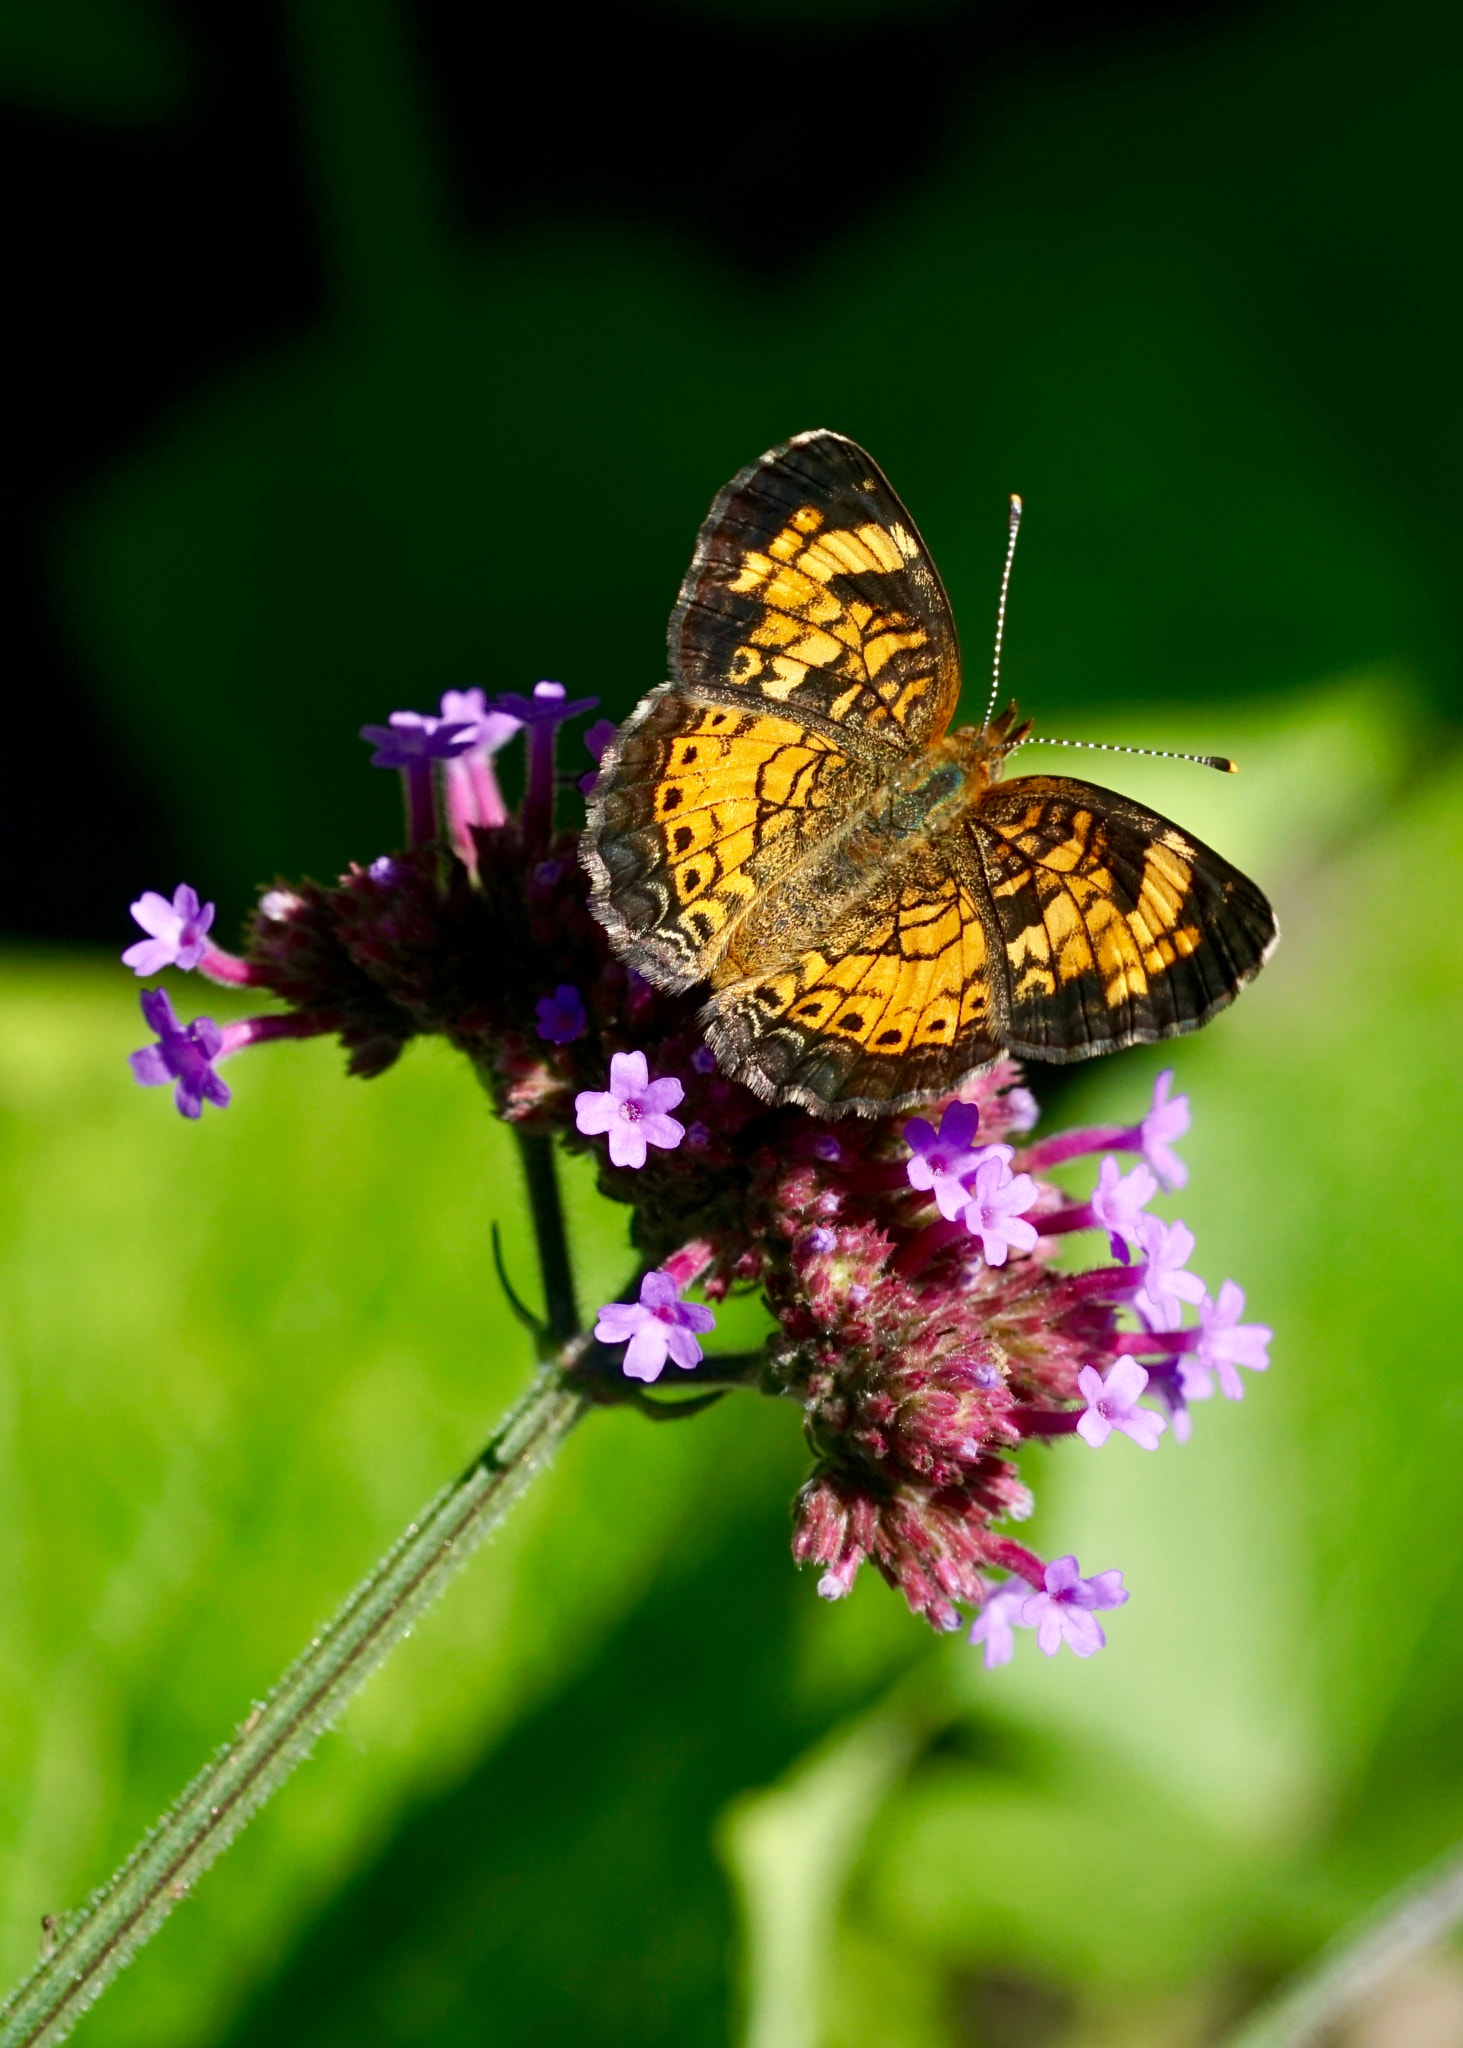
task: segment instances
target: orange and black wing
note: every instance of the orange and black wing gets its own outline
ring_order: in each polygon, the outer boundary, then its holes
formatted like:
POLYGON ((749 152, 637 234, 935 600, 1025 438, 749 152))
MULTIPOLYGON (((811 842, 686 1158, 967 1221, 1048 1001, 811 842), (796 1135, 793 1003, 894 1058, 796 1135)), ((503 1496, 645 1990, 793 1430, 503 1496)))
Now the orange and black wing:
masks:
POLYGON ((710 702, 776 713, 816 727, 870 761, 916 750, 945 732, 961 690, 959 656, 951 610, 933 562, 908 513, 877 465, 857 444, 835 433, 815 430, 768 452, 740 473, 717 497, 701 532, 668 629, 671 676, 683 691, 710 702))
POLYGON ((1193 1031, 1230 1003, 1268 957, 1278 936, 1273 910, 1257 887, 1221 857, 1169 821, 1114 792, 1064 777, 1022 777, 987 789, 967 820, 965 868, 973 887, 984 882, 994 949, 1004 974, 1002 1042, 1009 1052, 1055 1062, 1068 1062, 1193 1031))

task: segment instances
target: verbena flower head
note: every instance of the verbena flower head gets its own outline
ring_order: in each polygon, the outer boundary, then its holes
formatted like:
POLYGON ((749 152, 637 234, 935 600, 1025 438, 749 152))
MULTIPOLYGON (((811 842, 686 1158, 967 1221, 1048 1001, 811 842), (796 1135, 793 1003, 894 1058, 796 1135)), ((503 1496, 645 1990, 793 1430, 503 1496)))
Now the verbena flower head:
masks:
MULTIPOLYGON (((696 1023, 702 991, 669 996, 621 963, 593 915, 574 830, 559 828, 558 805, 577 799, 553 769, 556 729, 593 703, 547 682, 522 695, 447 694, 441 720, 392 723, 385 742, 411 763, 408 844, 352 865, 334 884, 274 884, 250 922, 238 975, 277 997, 281 1012, 225 1028, 149 1012, 159 1040, 133 1059, 139 1080, 175 1082, 185 1114, 228 1097, 213 1062, 268 1036, 336 1033, 357 1076, 381 1074, 416 1035, 440 1034, 470 1059, 507 1123, 592 1157, 603 1193, 628 1205, 642 1278, 634 1300, 604 1305, 594 1335, 565 1351, 564 1370, 587 1375, 598 1399, 621 1398, 675 1366, 687 1379, 725 1383, 724 1367, 700 1354, 714 1312, 682 1298, 692 1284, 713 1304, 735 1289, 761 1290, 775 1333, 742 1378, 799 1405, 812 1465, 794 1506, 793 1553, 836 1603, 869 1565, 938 1631, 972 1626, 990 1664, 1006 1661, 1019 1630, 1090 1655, 1104 1640, 1096 1616, 1127 1598, 1116 1571, 1083 1580, 1072 1557, 1047 1562, 1018 1539, 1032 1506, 1029 1448, 1079 1434, 1092 1446, 1116 1429, 1146 1447, 1187 1433, 1190 1401, 1265 1365, 1268 1330, 1239 1322, 1244 1298, 1230 1281, 1212 1302, 1190 1266, 1193 1233, 1147 1213, 1156 1180, 1183 1176, 1170 1147, 1187 1126, 1188 1105, 1162 1076, 1146 1116, 1131 1124, 1029 1137, 1037 1110, 1015 1062, 1004 1059, 923 1116, 821 1121, 798 1108, 771 1107, 720 1070, 696 1023), (475 760, 491 775, 492 718, 514 720, 529 766, 519 811, 453 808, 453 781, 475 760), (1052 1165, 1104 1153, 1092 1201, 1073 1205, 1045 1176, 1052 1165), (1054 1251, 1083 1237, 1100 1262, 1060 1271, 1054 1251)), ((589 752, 597 759, 609 736, 591 727, 589 752)))
POLYGON ((404 771, 421 762, 446 761, 466 752, 475 744, 473 721, 454 721, 409 711, 390 713, 387 725, 367 725, 360 728, 360 737, 375 747, 370 766, 404 771))
POLYGON ((715 1314, 703 1305, 683 1301, 673 1276, 660 1270, 648 1273, 641 1282, 637 1303, 609 1303, 600 1308, 594 1334, 599 1341, 608 1345, 627 1344, 622 1369, 625 1376, 649 1383, 658 1379, 668 1359, 682 1370, 693 1370, 704 1357, 697 1337, 715 1328, 715 1314))
POLYGON ((224 1032, 210 1017, 202 1016, 182 1026, 164 989, 144 991, 140 1000, 145 1021, 156 1036, 156 1042, 129 1055, 129 1065, 138 1084, 150 1087, 174 1083, 174 1101, 181 1115, 193 1120, 200 1118, 205 1100, 222 1109, 231 1101, 231 1091, 215 1070, 214 1063, 224 1048, 224 1032))
POLYGON ((140 977, 149 977, 170 966, 187 972, 198 966, 207 951, 207 935, 213 924, 215 913, 214 903, 201 904, 198 895, 189 884, 178 885, 171 902, 155 891, 146 891, 130 907, 132 917, 149 936, 129 947, 120 958, 140 977))

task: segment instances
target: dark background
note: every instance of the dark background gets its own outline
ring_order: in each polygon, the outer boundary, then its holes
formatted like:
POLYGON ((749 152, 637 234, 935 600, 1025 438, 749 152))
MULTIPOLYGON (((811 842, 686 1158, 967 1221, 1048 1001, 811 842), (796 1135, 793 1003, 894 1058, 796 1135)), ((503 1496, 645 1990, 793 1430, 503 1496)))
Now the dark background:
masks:
POLYGON ((1078 734, 1164 742, 1161 715, 1112 724, 1141 699, 1255 697, 1380 660, 1404 668, 1448 715, 1463 701, 1458 545, 1456 17, 1440 6, 1067 4, 574 5, 515 14, 461 5, 74 5, 12 7, 0 43, 8 417, 0 558, 11 648, 5 924, 26 937, 116 940, 130 894, 185 872, 231 916, 276 871, 335 868, 391 831, 393 793, 365 771, 355 725, 466 682, 519 689, 543 670, 623 711, 662 672, 661 628, 705 503, 727 475, 774 438, 820 423, 866 438, 927 530, 954 592, 975 673, 983 669, 1006 490, 1028 499, 1007 672, 1028 708, 1078 734))

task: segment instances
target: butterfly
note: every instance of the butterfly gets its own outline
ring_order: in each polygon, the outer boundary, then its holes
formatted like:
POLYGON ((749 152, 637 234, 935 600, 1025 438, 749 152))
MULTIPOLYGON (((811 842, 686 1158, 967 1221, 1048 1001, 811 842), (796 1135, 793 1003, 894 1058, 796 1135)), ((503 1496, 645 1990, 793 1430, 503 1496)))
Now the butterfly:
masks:
POLYGON ((1191 835, 1123 795, 1062 775, 1001 776, 1006 757, 1031 728, 1011 710, 982 726, 948 730, 962 689, 953 612, 929 552, 898 496, 869 455, 843 435, 815 430, 771 450, 736 476, 711 506, 669 625, 670 680, 647 694, 603 754, 581 843, 596 914, 620 958, 663 991, 710 985, 699 1020, 721 1067, 770 1102, 793 1102, 821 1116, 899 1112, 953 1089, 1005 1053, 1064 1063, 1193 1031, 1228 1004, 1274 949, 1276 920, 1259 888, 1191 835))

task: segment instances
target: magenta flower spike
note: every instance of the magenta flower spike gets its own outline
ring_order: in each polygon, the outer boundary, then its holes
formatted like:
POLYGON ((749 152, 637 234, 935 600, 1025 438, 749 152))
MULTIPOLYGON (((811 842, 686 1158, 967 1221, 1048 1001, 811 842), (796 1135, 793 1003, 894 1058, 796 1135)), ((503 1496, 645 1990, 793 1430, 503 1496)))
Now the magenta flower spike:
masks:
POLYGON ((1180 1325, 1183 1303, 1198 1304, 1204 1297, 1203 1281, 1185 1269, 1196 1243, 1193 1234, 1182 1222, 1167 1224, 1146 1214, 1137 1221, 1137 1236, 1146 1261, 1142 1283, 1134 1299, 1137 1310, 1157 1330, 1175 1330, 1180 1325))
POLYGON ((984 1666, 988 1670, 1010 1663, 1014 1652, 1014 1628, 1030 1626, 1023 1618, 1025 1608, 1032 1595, 1032 1588, 1019 1578, 1010 1578, 994 1590, 980 1608, 969 1634, 971 1644, 984 1643, 984 1666))
POLYGON ((208 950, 207 936, 215 917, 214 903, 202 904, 192 887, 184 882, 177 887, 171 902, 157 892, 147 891, 129 907, 133 919, 150 936, 131 945, 121 956, 123 964, 133 969, 140 978, 154 975, 171 966, 187 972, 198 966, 208 950))
POLYGON ((670 1076, 651 1082, 644 1052, 616 1053, 611 1061, 609 1090, 581 1092, 575 1097, 576 1127, 584 1135, 608 1134, 610 1160, 616 1167, 644 1168, 648 1146, 673 1151, 685 1136, 684 1126, 667 1113, 682 1102, 685 1091, 680 1081, 670 1076))
POLYGON ((1089 1204, 1092 1222, 1108 1231, 1113 1257, 1127 1264, 1132 1251, 1139 1248, 1138 1226, 1147 1204, 1158 1191, 1158 1180, 1146 1164, 1138 1164, 1126 1175, 1121 1174, 1117 1161, 1109 1155, 1102 1160, 1097 1186, 1089 1204))
POLYGON ((1010 1252, 1029 1253, 1037 1243, 1037 1230, 1022 1214, 1037 1200, 1036 1184, 1028 1174, 1011 1174, 1012 1147, 992 1144, 980 1151, 974 1171, 968 1178, 969 1199, 963 1213, 964 1227, 973 1236, 979 1237, 986 1265, 996 1267, 1005 1265, 1010 1252))
POLYGON ((906 1170, 910 1186, 918 1191, 933 1193, 940 1215, 948 1221, 959 1219, 971 1202, 971 1192, 964 1182, 976 1170, 982 1155, 972 1148, 980 1116, 976 1105, 956 1101, 945 1108, 938 1131, 924 1118, 914 1117, 903 1126, 903 1137, 911 1152, 906 1170))
POLYGON ((1114 1430, 1121 1431, 1146 1450, 1154 1450, 1167 1425, 1164 1418, 1152 1410, 1140 1408, 1137 1403, 1148 1384, 1150 1374, 1132 1357, 1121 1357, 1112 1365, 1105 1379, 1094 1367, 1084 1367, 1077 1375, 1078 1389, 1088 1406, 1076 1425, 1076 1431, 1090 1447, 1099 1448, 1114 1430))
POLYGON ((1069 1554, 1046 1564, 1044 1591, 1028 1595, 1022 1605, 1021 1624, 1036 1628, 1040 1650, 1048 1656, 1054 1656, 1064 1640, 1079 1657, 1087 1658, 1106 1645, 1105 1633, 1094 1612, 1124 1605, 1129 1598, 1119 1570, 1107 1570, 1084 1581, 1080 1574, 1076 1556, 1069 1554))
POLYGON ((521 727, 521 721, 504 712, 488 709, 484 690, 475 687, 464 691, 447 690, 439 701, 442 722, 472 728, 472 739, 465 751, 448 759, 442 771, 449 836, 454 849, 469 868, 476 865, 472 829, 500 828, 507 820, 507 813, 491 759, 521 727))
POLYGON ((540 998, 536 1006, 538 1037, 552 1044, 560 1045, 568 1044, 581 1037, 587 1028, 587 1018, 583 1001, 577 988, 569 984, 559 984, 553 995, 540 998))
POLYGON ((636 1303, 608 1303, 600 1308, 594 1334, 604 1344, 628 1344, 622 1367, 625 1376, 648 1383, 658 1379, 668 1359, 683 1370, 690 1370, 700 1363, 704 1354, 696 1339, 716 1326, 713 1311, 701 1305, 682 1301, 673 1277, 659 1269, 644 1276, 636 1303))
POLYGON ((177 1018, 165 989, 143 991, 140 1001, 145 1020, 158 1041, 129 1055, 129 1065, 139 1085, 151 1087, 175 1083, 174 1100, 179 1113, 193 1121, 200 1118, 204 1100, 222 1109, 231 1101, 231 1090, 216 1072, 213 1063, 226 1048, 224 1031, 210 1018, 202 1015, 184 1027, 177 1018))

